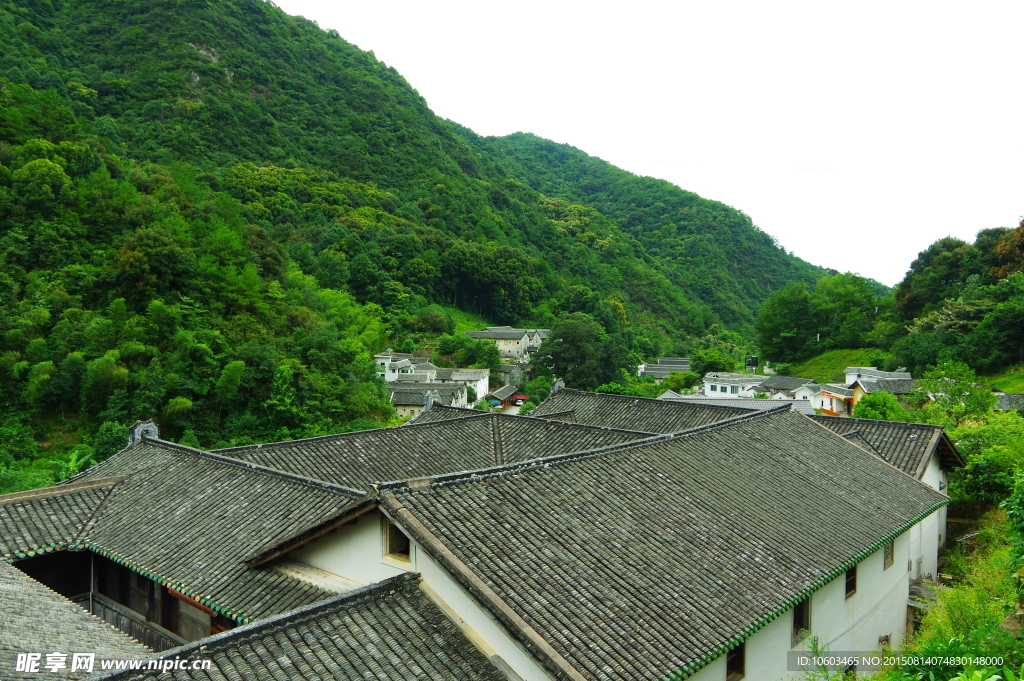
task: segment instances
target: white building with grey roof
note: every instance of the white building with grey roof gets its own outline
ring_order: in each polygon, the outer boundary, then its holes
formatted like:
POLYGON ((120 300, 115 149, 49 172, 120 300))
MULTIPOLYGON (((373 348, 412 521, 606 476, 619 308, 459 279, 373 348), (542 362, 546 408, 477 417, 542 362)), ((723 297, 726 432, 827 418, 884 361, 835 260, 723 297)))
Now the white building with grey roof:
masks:
MULTIPOLYGON (((605 681, 656 679, 796 678, 787 665, 787 652, 805 650, 812 634, 834 650, 873 650, 884 639, 897 648, 904 637, 910 580, 929 567, 918 559, 938 547, 926 541, 948 499, 930 480, 931 470, 958 463, 955 448, 936 427, 806 417, 785 404, 759 410, 560 390, 536 408, 536 418, 484 413, 435 403, 404 427, 205 452, 162 441, 152 426, 137 428, 127 450, 56 488, 0 497, 0 551, 18 569, 70 592, 84 585, 89 597, 166 637, 160 658, 208 653, 218 672, 175 673, 177 678, 411 679, 601 679, 605 681)), ((125 672, 115 678, 152 678, 125 672)))

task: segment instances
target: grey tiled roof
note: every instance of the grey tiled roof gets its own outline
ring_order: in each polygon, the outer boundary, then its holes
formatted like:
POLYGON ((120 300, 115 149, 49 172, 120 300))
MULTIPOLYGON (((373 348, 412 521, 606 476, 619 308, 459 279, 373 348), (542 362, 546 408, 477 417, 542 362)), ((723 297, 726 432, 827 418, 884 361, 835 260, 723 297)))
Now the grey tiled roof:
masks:
POLYGON ((902 371, 889 372, 880 370, 874 367, 847 367, 844 371, 845 374, 855 374, 862 378, 867 378, 911 379, 912 375, 910 372, 902 371))
POLYGON ((808 384, 815 383, 814 379, 809 378, 793 377, 777 375, 773 375, 761 383, 760 387, 777 390, 792 390, 808 384))
MULTIPOLYGON (((326 601, 230 631, 164 653, 155 659, 211 659, 214 667, 208 671, 175 671, 172 678, 202 681, 286 679, 308 681, 414 681, 508 681, 481 652, 472 645, 446 615, 420 591, 416 574, 404 574, 326 601)), ((103 678, 120 680, 165 679, 157 672, 122 671, 103 678)))
POLYGON ((516 386, 506 385, 491 392, 487 395, 503 400, 509 398, 516 393, 516 386))
POLYGON ((842 397, 853 397, 854 391, 848 388, 839 385, 831 384, 827 384, 825 385, 819 386, 821 390, 829 392, 842 397))
POLYGON ((1002 393, 997 393, 997 398, 996 409, 1005 411, 1018 410, 1016 411, 1024 410, 1024 394, 1002 393))
POLYGON ((763 410, 777 408, 783 405, 787 405, 798 412, 810 415, 817 414, 809 400, 795 400, 744 398, 718 398, 699 396, 689 396, 667 397, 663 396, 658 399, 674 402, 738 408, 746 410, 763 410))
POLYGON ((916 380, 908 379, 896 379, 884 378, 882 379, 859 379, 854 383, 859 383, 865 391, 867 393, 879 392, 884 391, 896 395, 902 395, 911 393, 917 386, 916 380))
POLYGON ((240 620, 260 618, 325 598, 330 592, 266 568, 248 568, 243 559, 319 523, 336 517, 364 496, 358 492, 157 440, 145 440, 78 476, 75 481, 126 476, 81 541, 84 546, 104 556, 114 558, 134 570, 240 620))
POLYGON ((442 476, 413 493, 408 486, 383 487, 381 501, 423 548, 448 567, 527 648, 531 636, 499 607, 503 602, 556 650, 547 661, 563 658, 585 678, 619 681, 659 678, 716 657, 761 626, 947 502, 947 498, 799 414, 782 410, 757 412, 674 436, 660 436, 600 451, 539 460, 479 475, 442 476))
POLYGON ((653 433, 665 433, 676 432, 730 418, 747 412, 748 410, 731 406, 725 407, 609 394, 584 392, 568 389, 563 389, 546 399, 531 412, 529 416, 542 418, 561 412, 574 411, 573 420, 577 423, 653 433))
MULTIPOLYGON (((636 440, 650 434, 550 421, 475 410, 453 410, 464 418, 424 422, 395 428, 376 429, 309 439, 220 450, 216 453, 299 475, 359 489, 370 489, 371 483, 408 479, 483 468, 571 451, 578 451, 636 440)), ((438 410, 435 404, 427 413, 438 410)))
POLYGON ((57 487, 52 487, 0 496, 0 559, 23 558, 76 545, 91 527, 93 520, 112 492, 124 478, 115 478, 57 487))
POLYGON ((481 339, 504 340, 518 340, 527 335, 525 331, 520 329, 514 330, 468 331, 465 333, 473 338, 481 339))
POLYGON ((389 397, 392 404, 423 406, 426 393, 437 391, 440 404, 449 405, 454 401, 459 392, 465 389, 464 384, 449 384, 420 382, 402 383, 388 382, 389 397))
MULTIPOLYGON (((70 672, 72 652, 95 652, 97 659, 141 659, 153 654, 151 651, 126 635, 7 563, 0 560, 0 601, 3 605, 3 624, 0 628, 0 677, 6 680, 38 679, 43 678, 76 679, 96 678, 94 674, 83 671, 70 672), (40 670, 36 672, 15 672, 17 653, 42 653, 40 670), (52 674, 44 668, 47 654, 56 651, 69 653, 66 662, 68 668, 52 674)), ((94 669, 99 672, 99 661, 94 669)))
POLYGON ((880 456, 909 475, 919 478, 923 475, 932 456, 938 453, 946 470, 965 465, 965 461, 948 437, 941 426, 821 415, 814 415, 814 419, 834 432, 844 435, 856 433, 880 456))
POLYGON ((481 411, 469 408, 454 407, 435 403, 430 409, 423 411, 407 422, 399 427, 404 427, 437 421, 464 418, 472 416, 479 416, 481 411))

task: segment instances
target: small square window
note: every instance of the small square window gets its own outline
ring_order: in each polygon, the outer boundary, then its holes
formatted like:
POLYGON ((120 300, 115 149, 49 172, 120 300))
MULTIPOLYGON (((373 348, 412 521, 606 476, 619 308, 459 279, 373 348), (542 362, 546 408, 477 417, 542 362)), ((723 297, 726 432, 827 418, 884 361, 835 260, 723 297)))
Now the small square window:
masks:
POLYGON ((738 386, 731 386, 730 389, 730 393, 732 394, 736 394, 740 391, 738 386))
POLYGON ((710 390, 712 391, 716 391, 718 390, 717 385, 711 384, 710 385, 710 390))
POLYGON ((883 569, 887 569, 893 565, 894 561, 894 541, 893 541, 886 544, 884 548, 884 565, 883 569))
POLYGON ((410 539, 395 525, 390 521, 384 518, 384 549, 385 557, 393 560, 410 561, 411 543, 410 539))
POLYGON ((849 598, 856 593, 857 585, 857 567, 855 566, 846 571, 846 598, 849 598))
POLYGON ((727 681, 732 681, 743 678, 745 671, 745 643, 741 643, 726 654, 726 677, 727 681))

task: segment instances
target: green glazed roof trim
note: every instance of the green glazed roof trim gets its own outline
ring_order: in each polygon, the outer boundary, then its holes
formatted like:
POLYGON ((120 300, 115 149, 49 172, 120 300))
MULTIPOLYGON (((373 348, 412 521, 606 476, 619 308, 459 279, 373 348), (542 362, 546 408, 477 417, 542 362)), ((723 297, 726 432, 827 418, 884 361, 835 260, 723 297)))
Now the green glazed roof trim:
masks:
POLYGON ((191 592, 181 584, 147 569, 128 559, 104 548, 92 542, 86 541, 84 545, 100 555, 108 558, 119 564, 123 565, 133 571, 189 597, 219 613, 227 616, 243 624, 247 624, 252 621, 252 617, 221 605, 205 596, 191 592))
POLYGON ((889 533, 819 579, 770 612, 746 626, 737 634, 720 644, 702 657, 692 661, 681 669, 663 677, 662 681, 682 681, 706 666, 711 662, 746 640, 759 630, 826 585, 834 579, 876 551, 881 548, 942 507, 949 504, 950 500, 946 499, 934 505, 911 520, 889 533))
POLYGON ((32 549, 28 549, 24 551, 14 551, 11 556, 5 559, 7 563, 12 563, 17 559, 23 559, 51 552, 68 548, 74 548, 78 546, 78 543, 69 544, 66 542, 56 542, 32 549))

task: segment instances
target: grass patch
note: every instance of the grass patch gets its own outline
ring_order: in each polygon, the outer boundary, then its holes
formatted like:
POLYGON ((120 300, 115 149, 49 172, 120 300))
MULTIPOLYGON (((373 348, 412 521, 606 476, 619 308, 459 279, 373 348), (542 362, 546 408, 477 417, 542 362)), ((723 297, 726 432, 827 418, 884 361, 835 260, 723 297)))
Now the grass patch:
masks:
POLYGON ((1000 374, 982 378, 984 382, 1002 391, 1009 393, 1024 393, 1024 366, 1018 366, 1010 369, 1000 374))
POLYGON ((831 350, 803 362, 791 365, 790 375, 801 377, 812 378, 819 384, 843 382, 845 368, 851 366, 877 366, 890 359, 892 355, 875 348, 843 349, 831 350))
POLYGON ((485 318, 478 315, 453 308, 444 307, 445 312, 451 316, 455 322, 455 328, 454 333, 459 334, 473 330, 481 330, 487 326, 495 325, 485 318))

